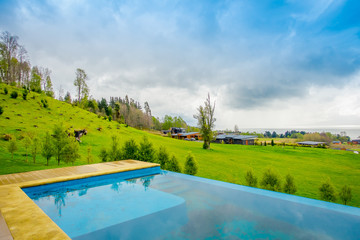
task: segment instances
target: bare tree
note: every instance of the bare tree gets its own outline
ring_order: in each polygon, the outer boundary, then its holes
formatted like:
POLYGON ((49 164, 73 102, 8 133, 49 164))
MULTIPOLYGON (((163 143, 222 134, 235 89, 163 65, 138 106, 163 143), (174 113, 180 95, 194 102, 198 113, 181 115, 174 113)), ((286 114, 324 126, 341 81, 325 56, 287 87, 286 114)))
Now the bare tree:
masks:
POLYGON ((0 38, 2 42, 1 45, 1 53, 2 57, 4 60, 4 66, 2 66, 4 74, 4 79, 7 84, 9 84, 13 81, 15 81, 14 76, 14 63, 13 59, 16 59, 16 54, 19 47, 18 41, 18 37, 12 35, 8 32, 6 31, 2 33, 0 38))

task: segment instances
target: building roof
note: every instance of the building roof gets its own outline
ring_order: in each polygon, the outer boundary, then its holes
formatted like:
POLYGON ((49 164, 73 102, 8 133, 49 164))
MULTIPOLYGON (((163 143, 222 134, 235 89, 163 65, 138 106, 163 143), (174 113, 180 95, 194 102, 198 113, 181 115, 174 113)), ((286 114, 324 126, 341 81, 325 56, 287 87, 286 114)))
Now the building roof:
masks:
POLYGON ((257 136, 249 135, 232 135, 222 134, 220 135, 219 135, 215 138, 218 140, 230 139, 245 140, 253 139, 257 138, 257 136))
POLYGON ((322 142, 310 141, 304 141, 302 142, 297 142, 297 144, 306 145, 313 145, 326 144, 326 142, 322 142))

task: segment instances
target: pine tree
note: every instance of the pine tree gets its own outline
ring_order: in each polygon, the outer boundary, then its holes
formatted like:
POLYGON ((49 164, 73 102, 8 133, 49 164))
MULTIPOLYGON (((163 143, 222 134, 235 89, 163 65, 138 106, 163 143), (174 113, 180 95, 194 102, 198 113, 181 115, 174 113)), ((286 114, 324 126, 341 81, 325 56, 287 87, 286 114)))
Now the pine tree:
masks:
POLYGON ((181 169, 179 165, 178 161, 175 156, 171 156, 173 157, 166 163, 166 170, 173 171, 173 172, 177 172, 181 173, 181 169))
POLYGON ((261 182, 261 186, 265 189, 275 191, 281 191, 281 182, 279 177, 277 173, 275 172, 270 168, 269 168, 264 172, 263 177, 261 182))
POLYGON ((143 140, 140 144, 139 152, 138 155, 138 159, 142 161, 149 162, 154 162, 155 155, 155 151, 153 147, 151 142, 148 141, 147 137, 144 136, 143 140))
POLYGON ((138 159, 138 146, 135 141, 134 139, 129 139, 131 140, 126 141, 124 146, 123 149, 123 158, 126 159, 138 159))
POLYGON ((255 176, 252 168, 251 168, 246 172, 245 179, 247 186, 254 187, 258 186, 257 185, 257 177, 255 176))
POLYGON ((329 178, 323 183, 319 189, 320 193, 320 198, 325 201, 330 201, 335 202, 336 200, 335 191, 333 186, 329 178))
POLYGON ((290 194, 294 194, 297 190, 297 188, 295 184, 293 176, 292 176, 289 174, 287 174, 285 180, 284 188, 284 192, 290 194))
POLYGON ((166 149, 166 147, 162 146, 160 146, 159 149, 157 156, 157 161, 160 165, 161 170, 162 169, 165 169, 166 166, 166 162, 167 163, 169 159, 169 155, 166 149))
POLYGON ((197 173, 198 168, 197 163, 194 157, 191 153, 189 153, 186 158, 185 167, 184 172, 185 174, 194 175, 197 173))

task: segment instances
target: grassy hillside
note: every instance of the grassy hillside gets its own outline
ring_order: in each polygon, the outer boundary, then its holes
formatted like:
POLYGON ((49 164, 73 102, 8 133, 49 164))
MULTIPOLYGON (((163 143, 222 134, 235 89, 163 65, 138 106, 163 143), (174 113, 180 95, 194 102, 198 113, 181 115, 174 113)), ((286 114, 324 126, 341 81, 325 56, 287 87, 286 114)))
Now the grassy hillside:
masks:
MULTIPOLYGON (((28 164, 25 160, 25 149, 22 137, 26 133, 30 132, 42 138, 47 131, 52 131, 54 125, 61 122, 68 128, 77 129, 87 128, 89 134, 82 137, 82 142, 80 147, 81 157, 74 165, 86 164, 87 149, 90 145, 94 162, 100 162, 99 153, 102 147, 110 147, 111 135, 118 135, 121 146, 127 139, 134 138, 138 143, 142 140, 143 136, 147 136, 157 150, 160 145, 166 146, 169 152, 175 155, 183 167, 186 155, 189 151, 193 153, 199 164, 198 176, 240 184, 245 184, 244 175, 248 168, 252 167, 259 180, 267 167, 273 167, 281 176, 283 181, 286 174, 291 173, 294 177, 298 187, 297 195, 313 198, 319 198, 318 187, 329 176, 337 191, 340 191, 341 187, 346 184, 352 187, 353 193, 353 199, 349 205, 360 207, 360 156, 350 152, 325 149, 282 147, 278 146, 248 146, 211 144, 211 150, 202 150, 202 143, 176 140, 139 130, 102 119, 94 114, 62 102, 34 93, 30 93, 27 100, 23 100, 21 96, 16 99, 10 98, 11 92, 15 90, 21 93, 19 89, 0 84, 0 104, 5 112, 0 117, 0 135, 9 134, 16 136, 18 149, 15 154, 13 161, 7 149, 9 142, 2 139, 0 141, 0 174, 11 173, 59 167, 53 158, 49 167, 45 166, 45 159, 39 155, 34 165, 30 155, 28 164), (41 106, 41 99, 46 99, 49 105, 48 109, 41 106), (2 93, 5 86, 10 90, 7 96, 2 93), (103 131, 97 131, 100 126, 103 131)), ((61 163, 60 167, 66 166, 65 162, 61 163)), ((338 203, 342 202, 338 198, 338 203)))

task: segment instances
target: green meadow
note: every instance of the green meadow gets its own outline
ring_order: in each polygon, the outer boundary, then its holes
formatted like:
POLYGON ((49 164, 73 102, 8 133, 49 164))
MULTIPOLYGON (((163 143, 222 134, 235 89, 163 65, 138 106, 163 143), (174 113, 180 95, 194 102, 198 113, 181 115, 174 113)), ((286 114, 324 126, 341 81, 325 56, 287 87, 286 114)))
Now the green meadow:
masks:
MULTIPOLYGON (((285 175, 289 173, 294 176, 298 190, 295 195, 319 199, 319 185, 329 177, 337 192, 346 184, 352 188, 353 198, 349 205, 360 207, 360 156, 348 151, 299 147, 265 146, 250 146, 215 144, 211 144, 211 150, 202 150, 202 143, 177 140, 118 124, 117 122, 105 120, 92 113, 66 103, 35 93, 30 93, 25 101, 21 97, 22 90, 5 85, 0 83, 0 104, 3 108, 3 113, 0 117, 0 174, 5 174, 44 169, 71 166, 62 162, 59 167, 53 157, 50 162, 50 166, 45 166, 46 160, 39 153, 34 164, 30 154, 26 163, 26 157, 23 138, 26 134, 31 133, 43 138, 47 131, 52 132, 54 125, 61 123, 68 129, 87 129, 88 134, 81 138, 80 150, 81 158, 74 163, 74 165, 87 164, 88 149, 90 146, 93 163, 101 162, 99 155, 101 148, 110 148, 112 135, 117 135, 120 141, 120 148, 127 139, 133 138, 138 144, 146 135, 156 150, 162 145, 166 147, 169 153, 175 155, 183 168, 187 153, 192 152, 198 162, 199 170, 197 176, 219 180, 237 184, 245 184, 244 175, 251 166, 260 182, 264 170, 270 167, 278 172, 284 182, 285 175), (10 143, 2 138, 6 133, 15 136, 18 149, 15 153, 13 159, 7 148, 10 143), (17 99, 10 98, 11 91, 16 91, 20 94, 17 99), (40 102, 46 98, 49 108, 44 107, 40 102), (8 94, 4 95, 4 87, 8 89, 8 94)), ((341 203, 339 197, 337 202, 341 203)))

